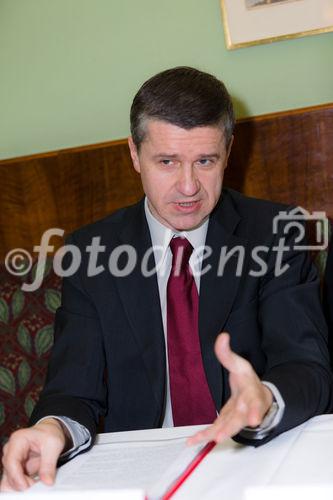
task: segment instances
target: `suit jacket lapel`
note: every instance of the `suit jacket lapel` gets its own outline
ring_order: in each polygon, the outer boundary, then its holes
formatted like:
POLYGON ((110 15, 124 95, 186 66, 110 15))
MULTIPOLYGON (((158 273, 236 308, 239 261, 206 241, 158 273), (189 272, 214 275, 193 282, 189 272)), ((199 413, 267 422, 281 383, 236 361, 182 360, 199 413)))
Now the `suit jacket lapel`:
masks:
MULTIPOLYGON (((165 375, 165 345, 158 286, 155 272, 149 277, 145 277, 141 271, 141 262, 146 251, 152 247, 150 235, 144 212, 144 204, 142 202, 131 210, 128 222, 124 226, 120 236, 121 243, 133 246, 137 253, 137 263, 131 275, 117 279, 118 290, 125 310, 142 355, 157 404, 157 408, 161 411, 164 403, 165 375)), ((155 266, 153 252, 151 252, 148 266, 149 270, 155 266)))
POLYGON ((209 271, 201 277, 199 305, 199 330, 203 360, 208 381, 217 408, 221 408, 223 400, 222 368, 214 353, 214 344, 217 336, 223 329, 235 299, 240 280, 236 273, 238 260, 237 252, 227 260, 222 275, 218 276, 219 261, 222 247, 226 247, 228 252, 234 247, 239 245, 246 247, 246 240, 235 235, 234 232, 240 220, 239 216, 226 192, 214 211, 211 215, 205 244, 212 249, 211 256, 203 261, 202 267, 211 266, 209 271))

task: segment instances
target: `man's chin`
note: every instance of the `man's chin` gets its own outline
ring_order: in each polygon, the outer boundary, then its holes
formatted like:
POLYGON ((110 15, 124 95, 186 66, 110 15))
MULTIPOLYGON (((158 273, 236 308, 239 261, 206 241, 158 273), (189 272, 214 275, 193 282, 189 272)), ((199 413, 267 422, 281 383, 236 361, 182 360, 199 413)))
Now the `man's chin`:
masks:
POLYGON ((207 219, 209 217, 201 218, 195 217, 189 218, 183 217, 180 219, 172 221, 171 225, 176 231, 180 232, 184 231, 188 231, 196 229, 202 225, 207 219))

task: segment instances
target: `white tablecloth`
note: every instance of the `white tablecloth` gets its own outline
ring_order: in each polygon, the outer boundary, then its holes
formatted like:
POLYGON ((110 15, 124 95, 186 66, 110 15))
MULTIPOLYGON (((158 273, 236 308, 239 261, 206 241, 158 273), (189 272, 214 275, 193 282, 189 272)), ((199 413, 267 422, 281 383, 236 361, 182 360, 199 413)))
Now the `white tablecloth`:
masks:
POLYGON ((174 500, 196 499, 215 500, 219 499, 234 500, 274 500, 305 499, 304 492, 308 493, 307 498, 314 500, 333 499, 333 415, 327 415, 314 418, 298 427, 279 436, 270 442, 258 448, 244 447, 239 446, 231 440, 216 447, 199 467, 188 482, 184 484, 174 500), (250 487, 261 487, 253 491, 245 491, 250 487))
MULTIPOLYGON (((292 500, 333 500, 333 415, 316 417, 296 428, 281 435, 259 448, 241 446, 231 440, 215 447, 181 487, 174 496, 174 500, 292 500)), ((153 473, 158 477, 163 476, 164 466, 159 453, 169 454, 169 461, 174 445, 177 454, 186 437, 193 434, 199 427, 184 427, 178 428, 102 434, 98 436, 96 444, 91 451, 79 456, 59 470, 55 487, 49 488, 39 484, 28 493, 27 498, 45 498, 45 492, 51 498, 74 498, 75 489, 83 492, 75 498, 94 498, 95 500, 109 498, 125 499, 143 498, 143 490, 149 482, 153 473), (127 484, 129 475, 124 474, 120 464, 122 456, 129 447, 133 452, 133 467, 138 462, 153 461, 148 450, 149 442, 157 442, 157 447, 150 452, 156 454, 152 464, 144 467, 137 482, 135 470, 127 469, 132 473, 131 484, 127 484), (140 487, 142 493, 125 495, 121 491, 117 497, 109 494, 104 490, 111 487, 121 488, 140 487), (82 470, 89 470, 88 461, 96 465, 95 477, 90 477, 89 472, 82 476, 82 470), (67 497, 63 489, 68 487, 72 480, 72 491, 67 497), (98 488, 90 493, 86 490, 98 488)))

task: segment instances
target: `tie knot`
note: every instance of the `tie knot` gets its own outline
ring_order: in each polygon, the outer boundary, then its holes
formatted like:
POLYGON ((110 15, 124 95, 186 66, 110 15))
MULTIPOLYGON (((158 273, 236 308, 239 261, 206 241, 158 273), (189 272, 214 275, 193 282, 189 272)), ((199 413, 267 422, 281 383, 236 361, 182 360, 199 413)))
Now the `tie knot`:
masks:
POLYGON ((188 264, 191 255, 193 250, 191 243, 185 238, 175 237, 170 242, 170 246, 173 257, 173 267, 178 266, 176 267, 182 268, 188 264))

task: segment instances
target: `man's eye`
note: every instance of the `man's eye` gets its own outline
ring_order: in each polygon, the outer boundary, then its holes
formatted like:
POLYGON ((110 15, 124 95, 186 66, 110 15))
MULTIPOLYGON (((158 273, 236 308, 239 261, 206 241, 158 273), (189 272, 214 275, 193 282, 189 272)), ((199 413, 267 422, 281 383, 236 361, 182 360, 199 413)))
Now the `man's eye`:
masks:
POLYGON ((163 165, 171 165, 172 161, 173 160, 167 159, 162 159, 161 162, 163 165))
POLYGON ((211 164, 211 160, 206 158, 201 158, 203 159, 198 160, 198 163, 201 165, 206 166, 211 164))

